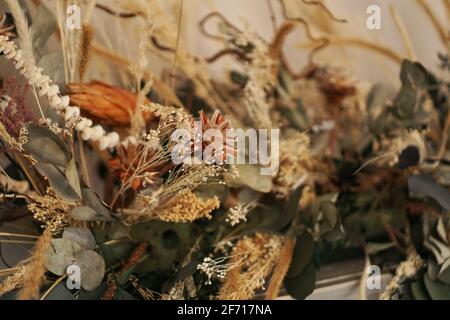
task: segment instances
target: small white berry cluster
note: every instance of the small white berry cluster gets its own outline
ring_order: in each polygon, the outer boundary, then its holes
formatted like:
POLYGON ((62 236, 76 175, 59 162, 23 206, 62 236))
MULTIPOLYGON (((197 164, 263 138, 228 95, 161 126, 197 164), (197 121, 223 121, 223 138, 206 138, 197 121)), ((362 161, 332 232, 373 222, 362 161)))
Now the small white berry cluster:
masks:
POLYGON ((252 202, 245 204, 239 203, 235 206, 229 209, 229 213, 225 220, 227 222, 232 226, 234 226, 240 223, 241 222, 246 222, 247 220, 247 215, 249 211, 256 207, 256 202, 252 202))
POLYGON ((8 36, 0 35, 0 54, 3 53, 5 57, 13 62, 15 67, 28 81, 30 85, 34 86, 41 97, 46 96, 50 106, 56 109, 58 113, 62 116, 67 124, 71 124, 77 131, 81 132, 81 136, 83 140, 90 140, 98 142, 101 150, 109 148, 114 148, 119 142, 120 138, 117 132, 106 133, 102 126, 98 125, 94 126, 91 120, 80 116, 80 108, 75 106, 70 106, 70 100, 69 96, 61 95, 60 90, 58 85, 53 83, 49 76, 42 74, 42 68, 30 64, 25 61, 22 50, 18 48, 14 42, 10 40, 8 36))

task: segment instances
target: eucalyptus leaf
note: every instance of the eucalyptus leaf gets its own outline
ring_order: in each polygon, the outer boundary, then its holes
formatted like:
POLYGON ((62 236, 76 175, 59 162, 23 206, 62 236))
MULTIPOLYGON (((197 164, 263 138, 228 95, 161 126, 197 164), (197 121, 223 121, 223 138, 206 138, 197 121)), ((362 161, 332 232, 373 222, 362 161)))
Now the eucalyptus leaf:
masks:
POLYGON ((436 226, 436 230, 439 237, 444 243, 448 244, 447 233, 444 224, 443 218, 439 218, 436 226))
POLYGON ((72 208, 71 215, 75 220, 86 221, 114 221, 114 219, 110 217, 100 214, 95 210, 90 207, 84 206, 82 206, 78 207, 72 208))
POLYGON ((94 237, 92 233, 88 228, 78 227, 66 227, 64 230, 62 237, 63 239, 67 239, 72 241, 78 243, 83 249, 88 250, 94 249, 96 246, 96 242, 94 237))
POLYGON ((415 300, 429 300, 430 298, 423 282, 422 278, 419 279, 411 284, 411 292, 415 300))
POLYGON ((320 207, 321 212, 323 215, 323 222, 321 226, 321 232, 323 227, 327 230, 326 231, 333 229, 336 225, 338 221, 338 212, 336 207, 333 202, 327 201, 323 201, 325 202, 321 202, 320 207))
POLYGON ((409 86, 403 86, 394 101, 395 108, 395 115, 402 119, 411 118, 414 114, 416 107, 416 103, 418 98, 418 94, 416 90, 409 86))
POLYGON ((401 67, 400 78, 403 85, 410 86, 416 88, 423 88, 427 86, 429 81, 428 76, 428 72, 423 66, 423 65, 417 62, 412 62, 405 59, 402 63, 401 67))
POLYGON ((69 152, 65 144, 58 136, 48 129, 33 124, 27 126, 28 134, 28 141, 23 147, 34 156, 38 160, 58 166, 65 167, 69 160, 69 152))
POLYGON ((111 220, 111 215, 107 205, 103 202, 95 191, 89 188, 84 188, 81 190, 82 196, 83 201, 82 199, 84 205, 89 207, 96 211, 97 214, 111 220))
POLYGON ((75 255, 76 263, 80 268, 81 278, 81 287, 86 290, 89 291, 95 290, 98 286, 99 287, 104 277, 105 271, 105 263, 103 259, 99 254, 92 250, 87 250, 78 253, 75 255))
POLYGON ((52 188, 58 196, 67 201, 71 201, 73 202, 81 200, 81 199, 71 185, 63 173, 55 166, 51 164, 41 163, 37 163, 36 167, 40 174, 48 178, 49 183, 52 188))
POLYGON ((81 190, 79 178, 76 163, 74 158, 72 158, 68 163, 67 167, 65 171, 65 175, 68 181, 74 190, 81 199, 81 190))
POLYGON ((424 280, 425 286, 429 294, 433 300, 450 300, 450 286, 442 282, 438 281, 439 280, 434 281, 429 278, 427 274, 424 275, 424 280))
POLYGON ((447 259, 442 265, 438 275, 438 279, 443 282, 449 285, 450 285, 450 259, 447 259))
POLYGON ((424 246, 432 252, 436 260, 436 261, 439 265, 443 263, 446 259, 450 258, 450 250, 447 245, 443 243, 431 236, 424 242, 424 246))
POLYGON ((313 264, 309 263, 303 271, 297 276, 293 278, 285 278, 285 286, 288 293, 289 294, 296 299, 304 299, 308 296, 314 291, 316 279, 316 271, 313 264))
POLYGON ((82 247, 77 243, 67 239, 57 238, 59 239, 51 239, 51 246, 47 249, 46 254, 45 265, 48 270, 53 273, 60 276, 66 274, 67 267, 75 262, 75 256, 78 252, 82 251, 82 247))
POLYGON ((447 210, 450 210, 450 192, 446 189, 439 185, 432 177, 425 175, 417 175, 408 177, 408 187, 411 192, 421 194, 432 198, 438 202, 441 206, 447 210))
POLYGON ((235 165, 239 176, 233 178, 229 176, 226 177, 226 181, 230 186, 235 187, 240 187, 244 185, 248 186, 252 189, 260 192, 267 193, 271 191, 272 187, 272 179, 270 175, 262 175, 260 171, 261 167, 257 165, 245 164, 235 165))
POLYGON ((427 273, 430 279, 434 281, 435 280, 438 278, 439 270, 439 266, 436 262, 431 256, 428 260, 427 273))
POLYGON ((313 255, 314 249, 314 241, 312 235, 308 231, 304 231, 302 234, 297 237, 296 244, 293 255, 292 260, 287 275, 288 278, 292 278, 298 276, 307 266, 311 261, 313 255))

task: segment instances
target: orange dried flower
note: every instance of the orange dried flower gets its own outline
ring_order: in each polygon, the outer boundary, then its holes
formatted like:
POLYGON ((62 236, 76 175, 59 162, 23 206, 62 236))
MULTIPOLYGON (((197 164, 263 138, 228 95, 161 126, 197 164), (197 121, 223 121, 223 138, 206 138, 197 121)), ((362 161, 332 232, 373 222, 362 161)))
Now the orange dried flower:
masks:
POLYGON ((108 164, 114 175, 117 178, 124 184, 128 184, 134 191, 138 190, 143 184, 154 184, 159 176, 163 174, 173 166, 165 160, 160 158, 157 150, 150 147, 144 143, 137 143, 135 144, 130 144, 127 146, 122 145, 117 148, 117 155, 113 158, 109 160, 108 164))
MULTIPOLYGON (((106 84, 100 81, 93 81, 87 84, 80 84, 72 83, 68 85, 70 100, 72 105, 80 106, 83 115, 107 125, 120 126, 125 126, 130 124, 131 114, 136 109, 137 97, 134 93, 118 87, 106 84)), ((151 114, 145 111, 144 116, 148 121, 151 114)))

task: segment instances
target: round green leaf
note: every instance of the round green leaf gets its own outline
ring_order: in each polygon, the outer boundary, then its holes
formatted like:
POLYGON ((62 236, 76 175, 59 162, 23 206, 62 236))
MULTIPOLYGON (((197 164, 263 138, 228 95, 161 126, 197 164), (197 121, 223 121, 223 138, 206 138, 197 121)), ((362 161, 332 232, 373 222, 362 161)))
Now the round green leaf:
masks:
POLYGON ((74 227, 66 227, 64 230, 62 237, 64 239, 70 240, 79 244, 83 249, 88 250, 94 249, 96 246, 96 242, 94 237, 92 233, 88 228, 74 227))
POLYGON ((316 279, 316 271, 312 263, 310 263, 306 267, 301 274, 294 278, 285 278, 285 286, 287 291, 290 295, 296 299, 304 299, 308 296, 314 291, 316 279))
POLYGON ((23 147, 34 156, 38 160, 56 165, 56 166, 65 167, 69 160, 69 153, 65 144, 58 136, 48 129, 32 124, 27 127, 28 133, 28 141, 23 147))
POLYGON ((101 283, 104 277, 105 271, 105 263, 103 259, 99 254, 92 250, 88 250, 86 251, 82 251, 75 255, 76 263, 80 268, 81 278, 81 287, 86 290, 89 291, 95 290, 101 283))
POLYGON ((290 267, 288 271, 287 276, 289 278, 297 277, 307 266, 310 262, 313 254, 314 248, 314 241, 312 235, 306 231, 297 237, 296 245, 294 251, 292 261, 290 267))
POLYGON ((433 300, 450 300, 450 286, 438 280, 434 281, 426 274, 424 276, 424 280, 425 286, 428 292, 433 300))
POLYGON ((67 267, 75 262, 75 255, 82 250, 81 246, 77 243, 67 239, 52 239, 51 246, 47 249, 46 254, 45 265, 48 270, 53 273, 57 275, 65 275, 67 267))

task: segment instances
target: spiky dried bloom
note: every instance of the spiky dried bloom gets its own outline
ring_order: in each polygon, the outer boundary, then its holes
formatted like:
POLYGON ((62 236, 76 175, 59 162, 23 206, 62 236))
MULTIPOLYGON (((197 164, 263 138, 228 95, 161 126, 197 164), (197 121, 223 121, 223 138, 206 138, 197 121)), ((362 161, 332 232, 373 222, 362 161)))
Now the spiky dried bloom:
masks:
POLYGON ((0 283, 0 297, 5 294, 6 294, 23 286, 25 275, 30 273, 31 267, 30 263, 26 265, 22 265, 18 267, 18 271, 4 279, 4 281, 0 283))
POLYGON ((221 300, 240 300, 251 299, 254 295, 256 290, 264 288, 265 280, 271 273, 279 258, 283 243, 283 237, 275 235, 261 233, 257 233, 251 237, 244 237, 238 241, 232 250, 229 261, 231 266, 226 274, 223 285, 222 285, 217 298, 221 300))
POLYGON ((50 230, 45 230, 41 237, 37 241, 31 257, 30 268, 28 272, 24 274, 24 279, 23 286, 21 290, 18 295, 18 300, 27 300, 34 299, 38 298, 40 292, 40 288, 45 278, 46 266, 45 268, 46 257, 45 253, 50 246, 52 237, 50 230))
POLYGON ((172 199, 165 205, 159 208, 156 212, 156 218, 164 221, 173 222, 191 222, 198 219, 204 218, 211 219, 211 212, 219 208, 220 206, 220 202, 217 196, 204 200, 196 195, 192 190, 187 190, 180 195, 172 199))
POLYGON ((72 220, 70 213, 74 205, 75 204, 58 198, 52 190, 48 187, 46 195, 42 196, 36 195, 33 202, 28 205, 28 209, 33 213, 33 218, 42 223, 44 228, 55 235, 60 234, 67 225, 71 224, 72 220))
POLYGON ((310 141, 308 136, 303 133, 297 133, 286 139, 280 140, 280 156, 279 169, 276 175, 273 179, 273 186, 272 191, 280 198, 286 198, 290 193, 294 189, 300 184, 304 182, 307 176, 307 171, 310 161, 310 154, 309 149, 310 141))
MULTIPOLYGON (((137 104, 137 97, 134 93, 118 87, 106 84, 100 81, 92 81, 87 84, 78 84, 72 83, 67 86, 69 90, 70 102, 75 105, 79 106, 83 114, 104 124, 118 126, 126 126, 130 124, 130 117, 137 104)), ((151 115, 144 112, 144 117, 148 120, 151 115)))
MULTIPOLYGON (((231 157, 232 158, 236 157, 237 151, 235 148, 235 136, 230 129, 231 129, 231 123, 223 117, 220 113, 217 109, 209 119, 204 112, 200 110, 199 115, 202 127, 202 136, 210 129, 218 131, 222 138, 222 146, 218 148, 221 150, 214 150, 212 155, 215 161, 218 156, 222 163, 226 160, 231 157)), ((202 140, 202 151, 215 141, 208 141, 202 140)), ((194 153, 195 151, 195 141, 193 141, 194 145, 194 153)))

